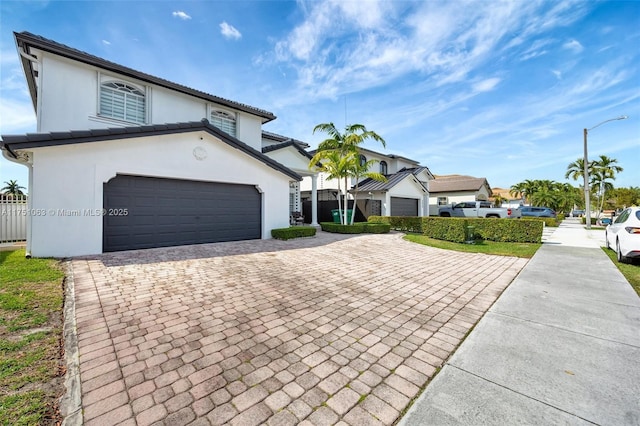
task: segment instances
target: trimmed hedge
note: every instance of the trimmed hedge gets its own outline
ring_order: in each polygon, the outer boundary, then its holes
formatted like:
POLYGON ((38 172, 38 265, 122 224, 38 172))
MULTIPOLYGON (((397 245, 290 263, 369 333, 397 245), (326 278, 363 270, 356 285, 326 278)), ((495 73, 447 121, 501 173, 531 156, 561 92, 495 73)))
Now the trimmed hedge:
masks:
POLYGON ((525 217, 522 219, 529 220, 536 220, 544 222, 545 226, 554 227, 558 227, 561 220, 555 218, 543 217, 525 217))
POLYGON ((386 223, 390 225, 392 229, 405 232, 411 232, 418 233, 422 232, 422 217, 413 217, 391 216, 369 216, 368 222, 381 223, 386 223))
POLYGON ((368 221, 387 223, 392 229, 407 232, 417 232, 431 238, 460 243, 467 241, 469 231, 473 232, 472 239, 481 239, 502 242, 519 242, 540 243, 542 238, 543 222, 550 226, 552 221, 557 225, 557 221, 552 218, 535 218, 534 220, 522 219, 462 218, 422 217, 404 217, 370 216, 368 221), (471 225, 472 229, 467 229, 471 225))
POLYGON ((369 233, 376 234, 387 233, 391 230, 391 226, 389 224, 368 222, 357 222, 352 225, 345 225, 329 222, 322 222, 320 225, 323 231, 334 233, 349 234, 356 234, 369 233))
POLYGON ((281 240, 287 240, 295 238, 307 237, 316 236, 316 228, 309 226, 296 226, 298 227, 280 228, 271 230, 271 234, 273 238, 281 240))

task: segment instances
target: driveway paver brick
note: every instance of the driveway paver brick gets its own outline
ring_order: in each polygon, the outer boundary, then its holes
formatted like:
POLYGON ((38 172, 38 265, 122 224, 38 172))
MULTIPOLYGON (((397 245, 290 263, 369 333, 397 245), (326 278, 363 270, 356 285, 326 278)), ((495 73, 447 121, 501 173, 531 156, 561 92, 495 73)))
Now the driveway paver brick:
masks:
POLYGON ((84 424, 134 424, 329 425, 392 425, 480 318, 526 264, 524 259, 444 251, 403 241, 400 234, 348 236, 319 232, 317 237, 287 241, 263 240, 198 245, 114 253, 71 259, 74 290, 84 424))

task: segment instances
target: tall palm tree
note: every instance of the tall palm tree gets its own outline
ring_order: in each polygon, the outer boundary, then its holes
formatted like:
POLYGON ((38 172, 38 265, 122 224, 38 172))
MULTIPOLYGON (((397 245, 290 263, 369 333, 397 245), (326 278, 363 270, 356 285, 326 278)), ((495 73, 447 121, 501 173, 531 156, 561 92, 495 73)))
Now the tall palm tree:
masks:
POLYGON ((536 181, 528 179, 524 181, 511 186, 510 189, 510 194, 516 196, 524 198, 525 205, 528 199, 531 204, 530 196, 535 192, 536 186, 536 181))
POLYGON ((18 184, 17 180, 10 180, 8 181, 4 181, 5 185, 4 187, 0 189, 0 191, 3 191, 6 195, 17 196, 23 196, 25 195, 23 191, 22 190, 26 189, 26 188, 18 184))
MULTIPOLYGON (((313 168, 317 171, 326 173, 329 179, 336 179, 338 183, 338 190, 340 195, 341 189, 341 179, 348 174, 348 170, 353 167, 349 162, 354 160, 345 156, 341 156, 339 152, 335 151, 318 151, 310 162, 309 169, 313 168)), ((339 194, 337 197, 339 211, 342 211, 341 201, 341 197, 339 194)), ((343 217, 341 216, 341 223, 344 224, 343 217)))
POLYGON ((571 163, 567 166, 567 170, 565 174, 566 179, 570 178, 574 180, 577 180, 584 177, 584 159, 580 158, 575 161, 571 163))
POLYGON ((597 196, 598 218, 603 208, 606 192, 613 190, 613 184, 608 180, 615 180, 616 173, 622 172, 624 169, 617 164, 617 160, 604 155, 600 155, 599 158, 591 163, 590 178, 591 189, 597 191, 598 197, 597 196))
MULTIPOLYGON (((383 138, 373 131, 367 130, 365 126, 361 124, 353 124, 345 126, 344 133, 341 133, 332 122, 317 124, 313 129, 313 133, 320 132, 326 133, 328 138, 322 141, 319 145, 315 155, 310 161, 310 168, 327 156, 326 152, 335 152, 350 165, 342 169, 340 178, 344 179, 345 188, 344 197, 344 221, 341 222, 347 224, 348 190, 348 178, 357 176, 359 164, 359 152, 358 147, 367 140, 372 139, 380 143, 385 147, 386 143, 383 138)), ((355 197, 354 199, 354 209, 355 207, 355 197)))

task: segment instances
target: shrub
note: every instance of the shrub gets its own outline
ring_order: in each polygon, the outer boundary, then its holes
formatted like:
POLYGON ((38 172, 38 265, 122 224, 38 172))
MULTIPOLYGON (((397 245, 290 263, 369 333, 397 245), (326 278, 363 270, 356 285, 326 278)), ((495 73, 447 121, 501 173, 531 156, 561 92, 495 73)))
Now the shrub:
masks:
POLYGON ((388 224, 384 223, 366 222, 358 222, 351 225, 345 225, 329 222, 324 222, 320 224, 323 231, 334 233, 349 234, 371 233, 376 234, 389 232, 392 227, 388 224))
POLYGON ((281 240, 287 240, 295 238, 316 236, 316 228, 309 226, 296 226, 298 227, 280 228, 271 230, 271 234, 273 238, 281 240))
POLYGON ((540 243, 542 238, 543 222, 539 220, 496 219, 476 218, 454 218, 422 217, 424 235, 432 238, 461 243, 467 240, 468 232, 472 232, 471 238, 502 242, 523 242, 540 243))
POLYGON ((370 216, 368 219, 369 223, 375 222, 380 223, 388 223, 392 229, 405 232, 413 232, 418 233, 422 232, 422 217, 400 216, 370 216))
POLYGON ((536 220, 544 222, 545 226, 554 227, 558 227, 561 220, 556 218, 542 217, 526 217, 525 220, 536 220))

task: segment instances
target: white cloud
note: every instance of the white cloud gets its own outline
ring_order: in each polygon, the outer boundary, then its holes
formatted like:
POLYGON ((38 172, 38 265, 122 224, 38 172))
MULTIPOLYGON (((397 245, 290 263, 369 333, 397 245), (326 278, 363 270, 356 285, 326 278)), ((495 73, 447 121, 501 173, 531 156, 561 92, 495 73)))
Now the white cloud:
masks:
POLYGON ((104 40, 103 38, 102 43, 105 45, 111 45, 111 42, 107 41, 109 40, 104 40))
POLYGON ((172 16, 176 17, 183 20, 190 20, 191 18, 192 17, 183 11, 174 11, 172 14, 172 16))
POLYGON ((477 93, 487 92, 493 90, 498 84, 501 80, 500 78, 490 78, 478 82, 473 84, 473 91, 477 93))
POLYGON ((224 21, 220 24, 221 33, 225 38, 239 40, 242 36, 242 35, 236 28, 224 21))
POLYGON ((585 48, 576 40, 573 39, 569 41, 565 43, 564 43, 562 47, 567 50, 570 50, 576 53, 579 53, 585 48))
POLYGON ((562 72, 559 70, 551 70, 551 71, 559 81, 560 80, 562 79, 562 72))
POLYGON ((36 119, 33 106, 29 100, 23 101, 4 98, 0 104, 0 134, 15 134, 35 131, 36 123, 36 119))
POLYGON ((329 0, 320 2, 305 3, 304 18, 289 34, 275 43, 275 60, 284 64, 294 71, 296 96, 291 95, 291 101, 324 98, 332 99, 341 94, 382 86, 404 76, 419 72, 430 85, 437 87, 462 82, 489 61, 497 61, 497 54, 514 55, 509 49, 523 50, 518 55, 522 61, 547 54, 546 46, 554 40, 548 39, 531 40, 556 26, 565 25, 576 18, 568 15, 577 14, 569 7, 550 4, 503 2, 499 4, 483 2, 474 3, 472 7, 466 2, 419 2, 404 4, 392 2, 343 2, 329 0), (520 34, 516 39, 510 34, 520 34), (529 41, 533 44, 523 49, 529 41))

